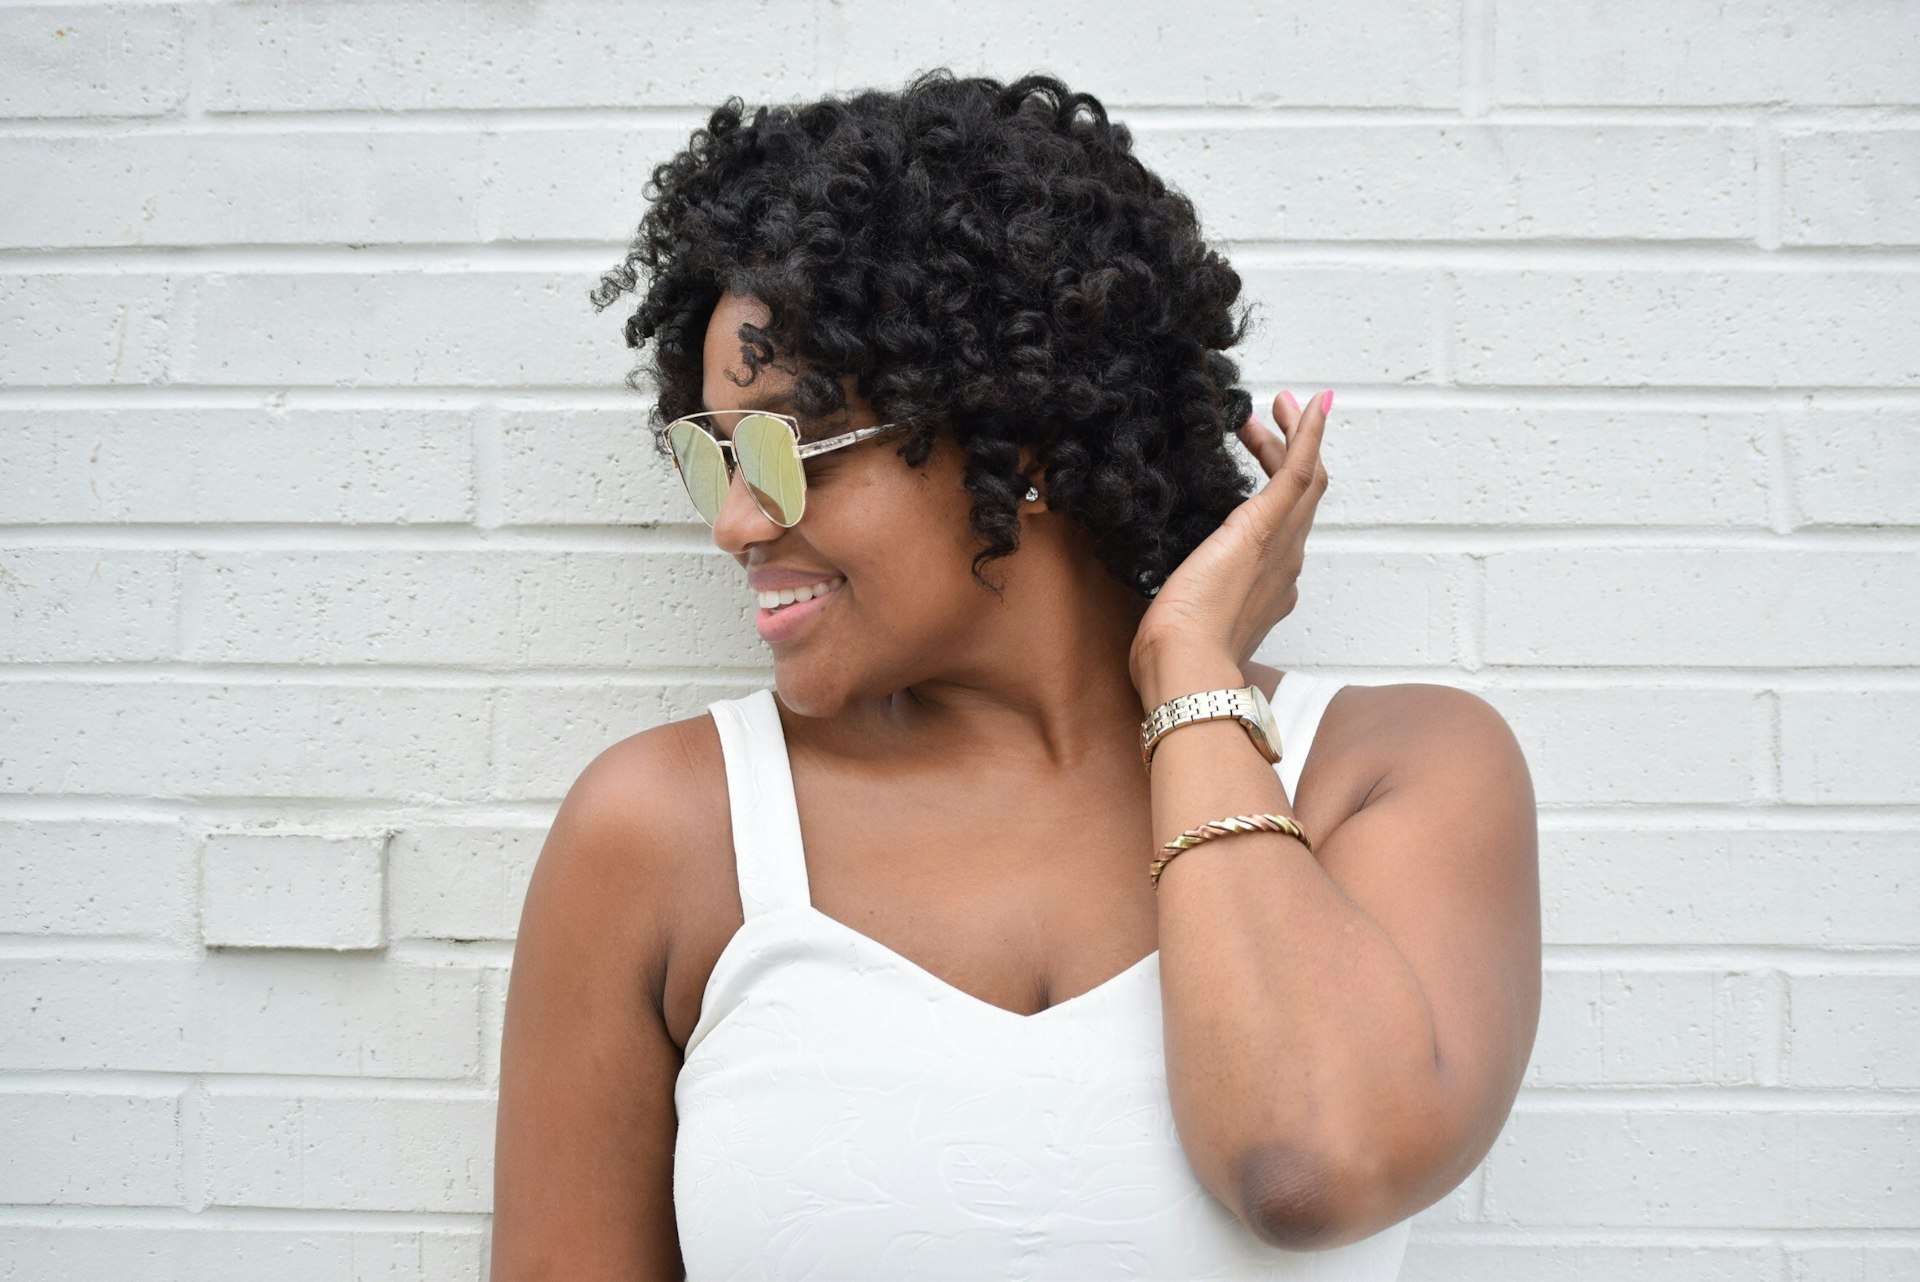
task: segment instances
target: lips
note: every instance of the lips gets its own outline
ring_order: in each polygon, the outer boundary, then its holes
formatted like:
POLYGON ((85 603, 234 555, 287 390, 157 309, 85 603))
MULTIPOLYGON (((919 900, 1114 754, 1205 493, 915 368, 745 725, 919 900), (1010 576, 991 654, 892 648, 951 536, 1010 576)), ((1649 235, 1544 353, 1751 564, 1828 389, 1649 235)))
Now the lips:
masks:
POLYGON ((845 592, 845 582, 841 579, 841 585, 819 596, 773 609, 761 608, 757 610, 755 618, 756 629, 763 640, 770 644, 781 644, 810 625, 813 619, 832 607, 834 602, 845 592))

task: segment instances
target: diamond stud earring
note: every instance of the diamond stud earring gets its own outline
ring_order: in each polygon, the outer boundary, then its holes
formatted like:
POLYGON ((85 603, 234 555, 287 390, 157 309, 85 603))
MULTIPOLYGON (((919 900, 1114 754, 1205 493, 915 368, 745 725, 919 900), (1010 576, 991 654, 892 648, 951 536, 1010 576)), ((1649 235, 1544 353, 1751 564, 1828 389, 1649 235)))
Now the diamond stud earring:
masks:
POLYGON ((1036 487, 1030 486, 1024 497, 1026 501, 1036 501, 1039 497, 1039 493, 1036 487))

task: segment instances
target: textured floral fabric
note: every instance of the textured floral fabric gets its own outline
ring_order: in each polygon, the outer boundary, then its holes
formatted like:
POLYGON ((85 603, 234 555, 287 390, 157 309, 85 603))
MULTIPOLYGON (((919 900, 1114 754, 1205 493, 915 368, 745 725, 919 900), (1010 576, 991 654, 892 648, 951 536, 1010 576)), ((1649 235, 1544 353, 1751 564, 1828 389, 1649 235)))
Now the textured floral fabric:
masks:
MULTIPOLYGON (((787 751, 771 689, 710 704, 723 747, 745 922, 717 959, 678 1081, 674 1198, 689 1282, 729 1279, 976 1279, 1077 1282, 1093 1279, 1311 1279, 1315 1282, 1389 1282, 1399 1274, 1411 1221, 1332 1251, 1290 1252, 1261 1243, 1195 1178, 1178 1140, 1166 1087, 1157 951, 1090 991, 1026 1017, 974 997, 811 905, 787 751)), ((1317 725, 1339 682, 1289 670, 1272 700, 1285 754, 1276 768, 1293 796, 1317 725)))

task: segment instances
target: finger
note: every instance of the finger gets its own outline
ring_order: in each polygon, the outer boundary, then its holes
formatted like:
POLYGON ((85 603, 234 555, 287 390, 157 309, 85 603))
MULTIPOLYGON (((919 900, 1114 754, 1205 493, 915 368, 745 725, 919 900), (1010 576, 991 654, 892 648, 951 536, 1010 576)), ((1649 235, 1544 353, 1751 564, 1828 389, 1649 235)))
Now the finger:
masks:
POLYGON ((1274 403, 1274 412, 1275 420, 1284 435, 1291 436, 1301 413, 1301 407, 1288 390, 1282 389, 1274 403))
POLYGON ((1269 479, 1283 464, 1285 457, 1285 442, 1283 437, 1260 422, 1257 416, 1251 415, 1239 426, 1238 435, 1242 443, 1255 458, 1269 479))
MULTIPOLYGON (((1270 477, 1277 469, 1284 457, 1284 441, 1292 432, 1302 410, 1288 389, 1283 389, 1273 398, 1272 409, 1277 436, 1272 432, 1253 432, 1244 424, 1240 432, 1241 439, 1261 460, 1264 469, 1270 477), (1256 440, 1282 447, 1271 459, 1264 455, 1273 452, 1256 449, 1256 440)), ((1249 425, 1256 421, 1250 416, 1249 425)))
POLYGON ((1310 489, 1321 467, 1320 449, 1332 394, 1330 390, 1311 399, 1305 407, 1294 430, 1288 434, 1284 467, 1301 489, 1310 489))
MULTIPOLYGON (((1289 392, 1284 390, 1275 400, 1275 418, 1283 437, 1290 437, 1302 412, 1298 402, 1294 400, 1289 392)), ((1318 478, 1324 486, 1330 480, 1323 462, 1318 469, 1318 478)))

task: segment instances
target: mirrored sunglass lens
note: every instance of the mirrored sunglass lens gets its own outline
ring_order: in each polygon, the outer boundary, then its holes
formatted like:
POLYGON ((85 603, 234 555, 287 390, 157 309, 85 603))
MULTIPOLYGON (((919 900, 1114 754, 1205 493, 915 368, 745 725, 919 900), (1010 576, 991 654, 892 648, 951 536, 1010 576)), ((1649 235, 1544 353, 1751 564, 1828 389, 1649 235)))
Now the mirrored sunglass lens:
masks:
POLYGON ((804 469, 797 452, 792 428, 784 420, 761 414, 748 414, 735 426, 732 438, 739 467, 763 512, 781 525, 790 527, 798 522, 804 510, 805 488, 804 469))
POLYGON ((697 510, 710 525, 716 521, 727 493, 729 482, 725 461, 719 446, 698 423, 682 418, 669 426, 667 436, 674 459, 688 493, 697 510))

